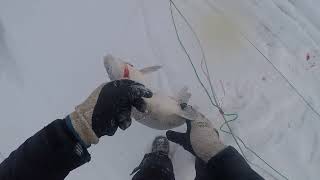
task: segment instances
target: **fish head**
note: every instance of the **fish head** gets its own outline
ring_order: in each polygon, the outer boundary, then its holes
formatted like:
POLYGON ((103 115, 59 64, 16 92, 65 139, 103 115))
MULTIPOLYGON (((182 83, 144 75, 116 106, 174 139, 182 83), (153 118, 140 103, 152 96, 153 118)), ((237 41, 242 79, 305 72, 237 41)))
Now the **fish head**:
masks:
POLYGON ((143 73, 138 69, 128 62, 125 61, 119 58, 116 58, 111 55, 108 55, 104 57, 104 65, 110 80, 115 81, 113 80, 128 79, 144 84, 145 86, 146 82, 146 81, 144 77, 144 73, 143 73))
POLYGON ((124 71, 125 67, 127 63, 122 60, 118 58, 116 58, 111 55, 108 55, 104 57, 104 65, 108 75, 110 79, 110 80, 114 81, 115 80, 123 79, 124 71))

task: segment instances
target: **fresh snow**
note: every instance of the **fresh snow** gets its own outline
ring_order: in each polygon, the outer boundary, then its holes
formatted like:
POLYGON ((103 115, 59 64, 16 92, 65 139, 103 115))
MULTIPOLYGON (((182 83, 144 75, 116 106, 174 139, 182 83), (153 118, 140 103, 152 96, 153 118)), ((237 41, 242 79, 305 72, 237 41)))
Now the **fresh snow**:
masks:
MULTIPOLYGON (((63 1, 35 0, 24 1, 14 0, 0 0, 0 111, 1 115, 0 138, 0 158, 6 157, 30 136, 55 119, 65 117, 77 104, 81 103, 96 86, 108 80, 103 64, 103 56, 110 53, 116 56, 130 59, 131 63, 141 68, 153 65, 163 65, 162 69, 150 77, 155 88, 162 92, 172 95, 186 85, 192 93, 191 104, 195 104, 219 127, 223 122, 217 111, 211 106, 176 38, 170 15, 169 1, 153 0, 96 0, 92 1, 78 0, 63 1)), ((320 117, 310 110, 298 95, 279 74, 249 42, 253 43, 288 79, 293 85, 316 110, 320 113, 320 10, 320 1, 310 0, 201 0, 197 1, 177 0, 174 1, 198 34, 206 54, 213 84, 226 113, 239 113, 238 121, 231 123, 234 132, 239 136, 254 150, 275 168, 291 179, 318 179, 320 162, 319 139, 320 117)), ((67 179, 72 180, 83 180, 130 179, 129 174, 140 162, 144 154, 149 151, 153 138, 166 132, 154 130, 135 122, 126 132, 119 131, 114 137, 103 137, 99 144, 89 149, 92 155, 92 161, 71 173, 67 179)), ((194 180, 193 157, 180 147, 172 145, 172 156, 177 180, 194 180)), ((201 56, 199 47, 194 36, 176 12, 174 12, 180 34, 203 80, 206 80, 200 69, 201 56)), ((247 150, 247 158, 264 169, 253 167, 267 179, 282 179, 247 150)), ((233 139, 227 134, 220 132, 221 136, 226 144, 235 146, 233 139)), ((185 126, 177 129, 183 131, 185 126)))

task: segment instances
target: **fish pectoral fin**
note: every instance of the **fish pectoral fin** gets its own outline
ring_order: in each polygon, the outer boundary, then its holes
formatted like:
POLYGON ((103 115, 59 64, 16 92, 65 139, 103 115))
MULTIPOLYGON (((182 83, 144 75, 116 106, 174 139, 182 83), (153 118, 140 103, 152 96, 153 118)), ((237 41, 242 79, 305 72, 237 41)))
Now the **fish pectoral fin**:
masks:
POLYGON ((191 97, 192 96, 187 86, 186 86, 182 88, 178 93, 175 99, 177 100, 179 104, 188 104, 191 97))
POLYGON ((180 110, 180 111, 176 113, 176 115, 181 117, 187 120, 193 121, 197 120, 198 116, 198 115, 197 111, 192 108, 192 106, 188 106, 190 105, 186 106, 183 110, 180 110))
POLYGON ((141 73, 144 74, 149 74, 157 71, 163 67, 161 66, 150 66, 152 67, 147 67, 140 70, 141 73))

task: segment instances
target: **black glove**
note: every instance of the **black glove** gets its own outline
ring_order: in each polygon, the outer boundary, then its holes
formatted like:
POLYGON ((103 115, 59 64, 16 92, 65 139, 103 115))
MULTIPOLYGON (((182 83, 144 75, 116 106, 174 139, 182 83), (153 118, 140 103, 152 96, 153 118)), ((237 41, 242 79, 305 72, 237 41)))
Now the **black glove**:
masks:
POLYGON ((146 104, 142 97, 148 98, 152 97, 152 92, 146 88, 142 84, 129 80, 118 80, 107 84, 103 87, 101 91, 93 112, 92 117, 92 127, 94 131, 98 137, 105 135, 111 136, 114 135, 118 127, 119 127, 123 130, 127 129, 131 124, 131 111, 133 106, 143 113, 146 109, 146 104))
POLYGON ((79 138, 87 145, 98 143, 98 139, 103 135, 113 136, 119 127, 123 130, 127 129, 131 124, 131 111, 133 106, 143 113, 146 109, 146 104, 142 97, 148 98, 152 97, 152 92, 143 85, 133 81, 123 79, 125 80, 118 80, 99 86, 85 101, 85 102, 76 107, 76 110, 69 115, 70 125, 78 135, 79 138))
POLYGON ((219 139, 218 133, 211 122, 203 115, 195 110, 193 110, 196 119, 192 121, 187 121, 187 132, 183 133, 175 132, 170 130, 166 133, 168 140, 178 144, 184 147, 184 149, 188 151, 198 158, 207 163, 212 157, 225 148, 225 146, 219 139))
POLYGON ((166 137, 167 135, 168 140, 180 145, 186 150, 195 156, 197 156, 196 155, 193 150, 190 140, 191 124, 191 122, 187 120, 186 122, 187 126, 187 131, 188 132, 184 133, 177 132, 170 130, 166 132, 166 137))

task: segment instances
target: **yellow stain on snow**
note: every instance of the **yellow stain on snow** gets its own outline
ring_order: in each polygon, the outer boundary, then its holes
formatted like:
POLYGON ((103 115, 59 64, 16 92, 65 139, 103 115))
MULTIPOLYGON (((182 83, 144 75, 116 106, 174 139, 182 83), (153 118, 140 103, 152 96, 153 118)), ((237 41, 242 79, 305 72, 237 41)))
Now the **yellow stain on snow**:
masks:
POLYGON ((217 48, 222 49, 228 51, 233 51, 239 49, 241 46, 240 36, 239 32, 239 28, 228 19, 223 16, 219 15, 211 15, 205 17, 201 19, 200 28, 200 36, 203 41, 207 47, 212 48, 217 48))

